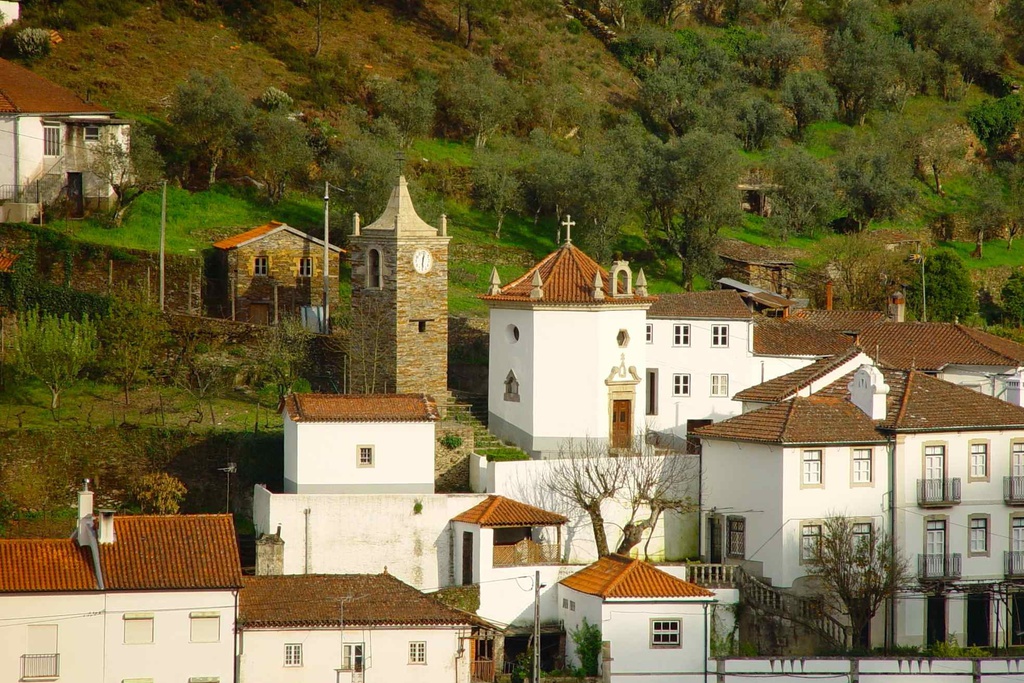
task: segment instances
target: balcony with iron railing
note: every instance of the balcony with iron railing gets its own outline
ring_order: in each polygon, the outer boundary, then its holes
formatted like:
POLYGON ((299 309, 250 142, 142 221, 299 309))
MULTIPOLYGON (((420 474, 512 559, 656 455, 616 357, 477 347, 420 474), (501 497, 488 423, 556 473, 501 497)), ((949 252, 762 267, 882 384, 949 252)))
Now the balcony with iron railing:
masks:
POLYGON ((938 478, 934 479, 917 479, 918 505, 922 507, 947 507, 959 504, 961 500, 961 478, 938 478))
POLYGON ((1003 478, 1003 484, 1004 500, 1007 505, 1024 505, 1024 476, 1007 476, 1003 478))
POLYGON ((1024 578, 1024 551, 1004 551, 1004 575, 1008 578, 1024 578))
POLYGON ((537 565, 559 564, 559 544, 540 544, 528 539, 524 539, 513 545, 494 545, 493 550, 493 567, 502 567, 531 566, 537 565))
POLYGON ((51 680, 59 678, 59 654, 25 654, 21 656, 21 680, 51 680))
POLYGON ((958 580, 961 576, 961 556, 958 552, 951 554, 924 554, 918 555, 918 579, 924 581, 958 580))

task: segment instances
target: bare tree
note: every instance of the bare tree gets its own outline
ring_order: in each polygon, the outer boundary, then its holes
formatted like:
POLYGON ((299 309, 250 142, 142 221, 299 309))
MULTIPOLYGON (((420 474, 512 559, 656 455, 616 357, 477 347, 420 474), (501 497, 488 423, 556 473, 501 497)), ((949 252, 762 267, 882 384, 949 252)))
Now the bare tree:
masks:
POLYGON ((357 393, 379 393, 394 389, 394 369, 388 363, 396 332, 395 314, 383 297, 373 292, 361 292, 357 296, 362 302, 353 304, 353 312, 341 323, 348 331, 350 366, 352 377, 350 390, 357 393))
POLYGON ((867 626, 885 600, 893 596, 899 588, 909 580, 909 568, 906 559, 893 548, 891 536, 869 522, 858 522, 846 516, 831 514, 825 519, 818 547, 813 549, 807 573, 820 581, 822 595, 835 609, 849 617, 855 646, 866 647, 870 644, 863 641, 867 626))

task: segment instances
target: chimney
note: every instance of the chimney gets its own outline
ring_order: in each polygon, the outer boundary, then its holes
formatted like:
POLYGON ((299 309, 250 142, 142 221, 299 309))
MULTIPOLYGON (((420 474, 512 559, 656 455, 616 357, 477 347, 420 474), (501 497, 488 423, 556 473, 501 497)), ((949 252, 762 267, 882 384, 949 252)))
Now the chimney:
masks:
POLYGON ((830 280, 825 283, 825 309, 831 311, 833 308, 833 284, 831 280, 830 280))
POLYGON ((99 510, 99 516, 98 541, 101 545, 106 544, 112 544, 116 541, 114 527, 114 510, 99 510))
POLYGON ((905 321, 905 295, 900 291, 896 291, 890 296, 889 305, 889 317, 891 321, 901 323, 905 321))
POLYGON ((281 525, 278 524, 276 534, 265 534, 256 540, 256 575, 260 576, 269 575, 283 575, 283 560, 284 542, 281 537, 281 525))
POLYGON ((1006 380, 1005 389, 1003 395, 1003 400, 1018 407, 1022 406, 1022 392, 1021 388, 1022 384, 1022 371, 1019 370, 1006 380))
POLYGON ((90 479, 85 479, 82 488, 79 492, 78 497, 78 526, 76 534, 76 538, 80 544, 84 543, 86 538, 85 533, 85 528, 91 526, 93 521, 93 514, 94 496, 93 492, 89 489, 90 483, 90 479))
POLYGON ((851 402, 859 408, 872 420, 882 420, 886 418, 886 401, 890 388, 885 382, 884 377, 879 369, 872 365, 864 364, 856 372, 852 380, 847 387, 850 392, 851 402))

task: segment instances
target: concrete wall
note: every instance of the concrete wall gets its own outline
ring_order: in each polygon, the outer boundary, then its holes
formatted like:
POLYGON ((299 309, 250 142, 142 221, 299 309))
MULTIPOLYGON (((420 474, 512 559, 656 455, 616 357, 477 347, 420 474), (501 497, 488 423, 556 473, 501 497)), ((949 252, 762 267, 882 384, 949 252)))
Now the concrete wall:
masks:
POLYGON ((18 681, 21 677, 21 656, 29 653, 27 638, 30 625, 57 625, 57 652, 60 656, 60 673, 63 679, 91 683, 103 683, 103 651, 104 599, 102 594, 94 593, 78 594, 41 594, 0 596, 0 656, 0 681, 18 681))
POLYGON ((558 585, 558 604, 559 616, 564 625, 566 649, 566 667, 577 667, 582 665, 579 658, 576 645, 572 635, 586 620, 587 624, 602 627, 602 599, 598 597, 577 591, 564 585, 558 585))
MULTIPOLYGON (((768 683, 793 683, 810 680, 838 683, 851 680, 853 671, 861 683, 1001 683, 1017 680, 1024 671, 1024 659, 933 659, 925 658, 903 659, 860 659, 852 660, 843 658, 769 659, 762 658, 740 659, 709 661, 710 679, 723 683, 744 683, 754 679, 768 683)), ((704 681, 703 676, 677 679, 681 683, 704 681)))
MULTIPOLYGON (((343 642, 339 629, 310 629, 278 630, 244 629, 240 635, 241 662, 240 677, 242 683, 318 683, 324 681, 347 683, 353 679, 350 672, 336 672, 340 665, 342 644, 363 643, 365 668, 363 680, 382 683, 393 681, 413 681, 425 683, 446 683, 469 680, 469 648, 465 646, 463 656, 459 656, 463 638, 469 635, 468 631, 450 627, 433 628, 345 629, 343 642), (284 666, 285 646, 289 643, 302 644, 302 666, 284 666), (409 642, 426 642, 426 664, 409 664, 409 642)), ((220 679, 225 683, 232 679, 220 679)))
POLYGON ((984 394, 1001 397, 1006 390, 1006 380, 1017 372, 1018 368, 1010 366, 947 365, 937 376, 946 381, 974 389, 984 394))
POLYGON ((691 675, 702 670, 708 652, 710 632, 710 604, 690 601, 607 599, 602 605, 602 636, 611 646, 611 679, 614 683, 633 682, 677 683, 681 676, 691 675), (651 646, 651 621, 662 618, 681 620, 680 646, 676 648, 659 648, 651 646))

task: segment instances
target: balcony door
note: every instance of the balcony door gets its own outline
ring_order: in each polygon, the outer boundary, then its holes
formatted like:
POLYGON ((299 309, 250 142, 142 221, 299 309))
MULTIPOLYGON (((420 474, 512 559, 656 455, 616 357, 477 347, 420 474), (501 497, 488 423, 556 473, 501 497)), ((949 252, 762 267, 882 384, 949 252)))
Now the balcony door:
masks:
POLYGON ((1024 477, 1024 443, 1014 443, 1012 447, 1012 477, 1024 477))
POLYGON ((1011 550, 1016 553, 1024 553, 1024 517, 1014 517, 1012 520, 1011 535, 1011 550))
POLYGON ((943 491, 945 472, 945 446, 929 446, 925 448, 924 472, 925 486, 924 499, 928 501, 938 501, 943 499, 944 491, 943 491))
POLYGON ((926 558, 925 577, 941 577, 945 575, 946 531, 946 520, 929 520, 926 527, 925 550, 926 558))

